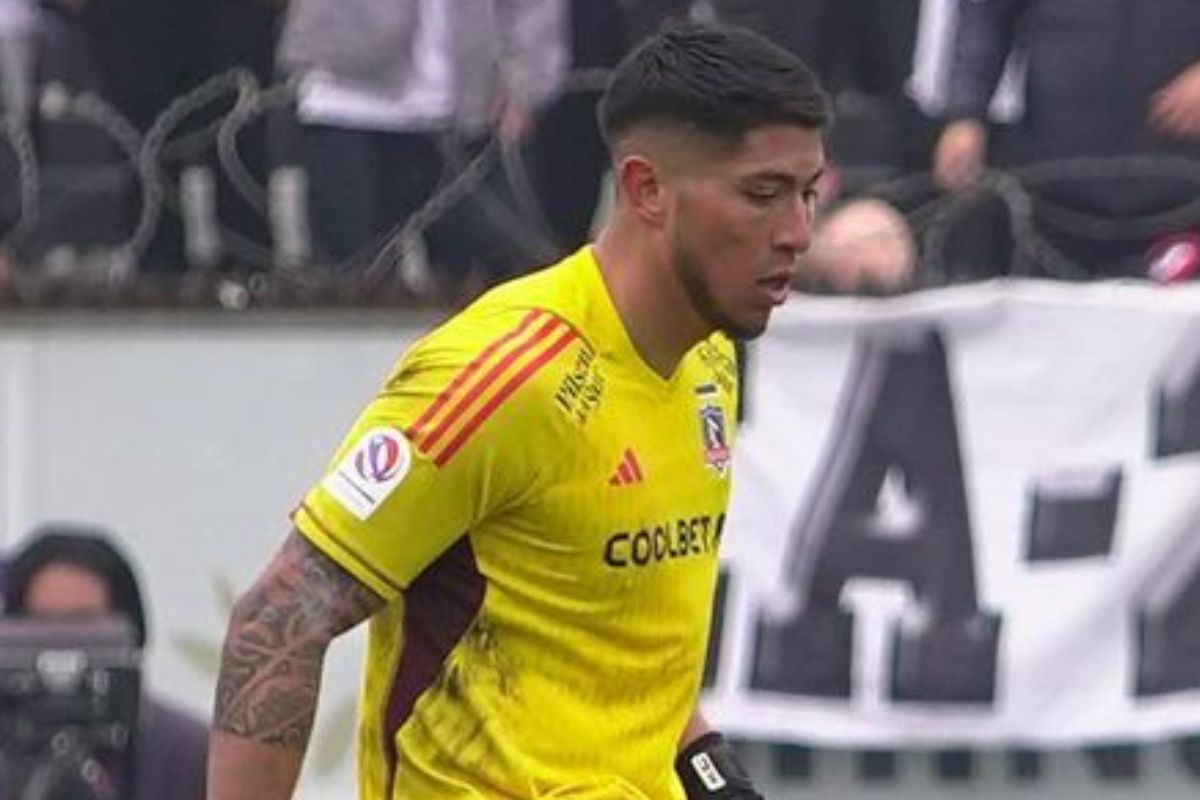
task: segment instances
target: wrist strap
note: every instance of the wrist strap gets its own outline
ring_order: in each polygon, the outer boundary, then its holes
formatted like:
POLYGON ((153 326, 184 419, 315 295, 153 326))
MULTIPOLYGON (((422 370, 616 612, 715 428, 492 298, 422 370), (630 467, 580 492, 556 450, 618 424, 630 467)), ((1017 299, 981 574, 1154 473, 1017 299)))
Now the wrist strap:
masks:
POLYGON ((688 800, 763 800, 755 790, 746 771, 732 747, 719 732, 712 731, 694 740, 679 753, 676 760, 676 770, 685 790, 688 800))

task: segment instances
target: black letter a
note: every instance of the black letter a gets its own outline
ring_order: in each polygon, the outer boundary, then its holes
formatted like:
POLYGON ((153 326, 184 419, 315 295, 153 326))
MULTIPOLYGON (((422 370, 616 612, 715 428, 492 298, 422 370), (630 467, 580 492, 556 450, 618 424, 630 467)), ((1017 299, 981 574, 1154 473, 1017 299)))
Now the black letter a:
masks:
POLYGON ((840 604, 842 589, 855 576, 905 582, 916 602, 893 629, 891 637, 891 695, 894 700, 933 703, 990 703, 994 697, 999 619, 979 611, 971 534, 945 348, 936 330, 887 328, 869 335, 858 346, 829 446, 804 514, 794 529, 788 570, 794 603, 783 618, 765 614, 759 619, 752 685, 758 689, 801 695, 851 697, 854 616, 840 604), (880 507, 880 493, 889 475, 907 496, 911 512, 897 519, 880 507))

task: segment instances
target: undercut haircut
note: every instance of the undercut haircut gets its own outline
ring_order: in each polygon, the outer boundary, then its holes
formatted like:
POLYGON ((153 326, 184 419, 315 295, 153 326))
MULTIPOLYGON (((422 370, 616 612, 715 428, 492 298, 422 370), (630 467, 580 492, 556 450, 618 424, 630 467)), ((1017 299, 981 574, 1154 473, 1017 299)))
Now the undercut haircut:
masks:
POLYGON ((601 129, 610 149, 627 134, 642 124, 679 125, 731 145, 740 142, 746 133, 760 127, 779 124, 824 131, 831 122, 830 102, 815 75, 798 57, 753 32, 740 28, 687 22, 670 26, 644 41, 619 64, 611 76, 598 110, 601 129))

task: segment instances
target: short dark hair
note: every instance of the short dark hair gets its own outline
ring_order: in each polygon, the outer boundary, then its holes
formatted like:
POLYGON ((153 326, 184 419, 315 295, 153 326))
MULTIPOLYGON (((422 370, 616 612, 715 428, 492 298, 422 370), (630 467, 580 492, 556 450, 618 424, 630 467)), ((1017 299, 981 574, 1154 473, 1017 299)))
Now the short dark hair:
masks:
POLYGON ((751 129, 772 124, 790 124, 810 129, 825 129, 831 121, 830 103, 816 76, 798 57, 753 32, 740 28, 688 22, 672 25, 644 41, 619 64, 611 76, 598 110, 602 132, 610 146, 638 123, 654 121, 682 123, 724 141, 737 142, 751 129))
POLYGON ((40 572, 51 564, 65 564, 91 572, 106 585, 114 613, 125 616, 134 627, 138 646, 144 646, 147 638, 147 621, 139 585, 129 560, 113 542, 107 532, 95 526, 57 522, 39 527, 30 534, 27 543, 15 555, 5 570, 3 590, 5 614, 25 615, 28 589, 40 572))

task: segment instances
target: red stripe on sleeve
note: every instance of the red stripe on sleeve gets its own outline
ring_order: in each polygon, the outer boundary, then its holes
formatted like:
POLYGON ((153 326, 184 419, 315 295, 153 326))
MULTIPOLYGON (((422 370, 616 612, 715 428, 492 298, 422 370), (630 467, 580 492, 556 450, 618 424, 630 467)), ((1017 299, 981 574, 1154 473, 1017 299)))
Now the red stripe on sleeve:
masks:
POLYGON ((459 432, 434 459, 435 465, 444 466, 470 437, 494 411, 526 381, 542 367, 549 362, 579 335, 574 329, 568 329, 561 334, 550 346, 511 378, 475 415, 459 432))
POLYGON ((519 358, 553 333, 555 329, 562 327, 563 323, 558 318, 551 318, 539 327, 535 333, 498 362, 465 393, 439 423, 423 440, 416 443, 419 450, 424 453, 429 453, 455 422, 469 409, 473 402, 503 375, 519 358))
POLYGON ((534 309, 528 313, 514 329, 499 337, 482 350, 473 360, 466 365, 408 429, 406 433, 410 441, 414 441, 421 436, 423 428, 431 422, 433 418, 449 401, 454 395, 482 366, 498 349, 522 334, 537 319, 545 313, 539 309, 534 309))

